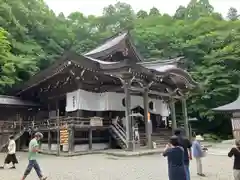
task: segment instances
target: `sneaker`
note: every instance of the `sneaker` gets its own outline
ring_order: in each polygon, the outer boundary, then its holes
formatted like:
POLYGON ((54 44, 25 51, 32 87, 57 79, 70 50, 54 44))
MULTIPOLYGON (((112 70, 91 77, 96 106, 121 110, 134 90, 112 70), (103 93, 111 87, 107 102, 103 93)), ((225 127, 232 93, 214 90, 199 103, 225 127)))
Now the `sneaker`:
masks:
POLYGON ((47 180, 47 177, 44 177, 40 180, 47 180))
POLYGON ((0 166, 0 169, 4 169, 4 166, 0 166))
POLYGON ((17 169, 15 168, 17 167, 14 166, 10 167, 10 169, 17 169))

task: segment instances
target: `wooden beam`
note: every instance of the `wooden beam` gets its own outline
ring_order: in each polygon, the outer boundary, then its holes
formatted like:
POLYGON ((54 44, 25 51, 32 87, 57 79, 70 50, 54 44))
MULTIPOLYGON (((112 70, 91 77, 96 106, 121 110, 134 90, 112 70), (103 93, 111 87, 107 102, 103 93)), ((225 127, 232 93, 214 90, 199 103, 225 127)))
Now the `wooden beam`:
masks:
MULTIPOLYGON (((178 96, 174 94, 174 95, 169 93, 157 92, 158 91, 149 90, 149 94, 154 95, 156 95, 166 97, 171 97, 175 99, 182 99, 182 97, 180 96, 178 96)), ((142 88, 132 87, 128 88, 132 91, 137 91, 143 93, 144 91, 144 89, 142 88)))

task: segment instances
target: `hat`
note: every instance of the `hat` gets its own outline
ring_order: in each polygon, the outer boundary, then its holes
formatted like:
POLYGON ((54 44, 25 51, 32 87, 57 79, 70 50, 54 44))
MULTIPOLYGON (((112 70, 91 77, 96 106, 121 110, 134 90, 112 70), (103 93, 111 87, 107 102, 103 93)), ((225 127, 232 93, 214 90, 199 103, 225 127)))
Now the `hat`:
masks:
POLYGON ((39 132, 36 132, 35 135, 35 137, 39 137, 41 140, 43 138, 43 134, 39 132))

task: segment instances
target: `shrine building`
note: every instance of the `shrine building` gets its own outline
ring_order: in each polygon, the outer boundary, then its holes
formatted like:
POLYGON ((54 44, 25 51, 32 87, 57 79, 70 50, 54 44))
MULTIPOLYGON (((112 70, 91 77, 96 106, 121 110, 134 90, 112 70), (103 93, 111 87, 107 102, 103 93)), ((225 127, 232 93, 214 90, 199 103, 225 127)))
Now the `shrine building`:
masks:
POLYGON ((159 145, 165 145, 166 141, 172 133, 173 129, 177 128, 178 124, 175 113, 175 102, 181 101, 183 112, 184 127, 187 136, 189 136, 188 120, 186 100, 189 93, 192 89, 196 88, 197 84, 188 73, 181 66, 181 61, 182 57, 164 60, 160 59, 150 60, 144 59, 139 53, 133 43, 130 33, 127 31, 115 35, 91 51, 81 55, 71 52, 64 53, 62 57, 54 61, 54 63, 44 70, 31 77, 29 81, 17 87, 11 92, 11 96, 0 96, 0 122, 1 144, 3 149, 9 134, 14 134, 18 145, 18 149, 25 149, 33 132, 40 131, 44 134, 44 138, 42 142, 42 148, 49 151, 53 151, 59 154, 62 151, 71 152, 94 150, 98 150, 110 148, 119 148, 129 150, 133 150, 141 146, 146 146, 153 149, 153 141, 159 145))

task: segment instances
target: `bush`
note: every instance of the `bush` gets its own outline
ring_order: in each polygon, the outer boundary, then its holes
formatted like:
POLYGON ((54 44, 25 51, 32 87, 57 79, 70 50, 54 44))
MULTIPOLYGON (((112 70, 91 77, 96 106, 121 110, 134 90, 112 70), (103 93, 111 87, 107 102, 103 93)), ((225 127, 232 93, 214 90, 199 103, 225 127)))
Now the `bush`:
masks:
POLYGON ((211 141, 218 142, 222 141, 221 137, 217 136, 219 135, 211 134, 204 134, 203 137, 205 141, 211 141))

